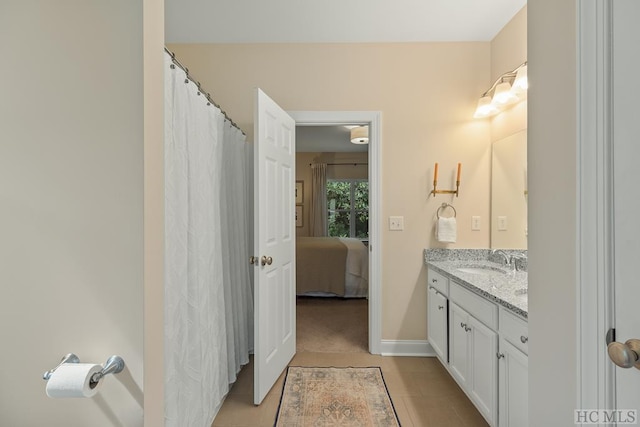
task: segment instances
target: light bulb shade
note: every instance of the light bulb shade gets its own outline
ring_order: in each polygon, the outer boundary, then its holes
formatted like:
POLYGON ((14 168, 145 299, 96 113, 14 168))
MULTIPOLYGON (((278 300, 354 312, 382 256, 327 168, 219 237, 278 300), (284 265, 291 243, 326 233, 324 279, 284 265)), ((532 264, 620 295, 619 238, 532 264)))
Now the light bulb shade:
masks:
POLYGON ((368 136, 368 126, 359 126, 351 129, 351 143, 358 144, 368 144, 369 139, 368 136))
POLYGON ((475 113, 473 118, 483 118, 491 116, 497 114, 499 110, 496 106, 492 104, 492 100, 490 96, 484 96, 479 99, 475 113))
POLYGON ((517 95, 511 91, 511 85, 507 82, 502 82, 496 86, 492 102, 500 106, 511 104, 518 101, 517 95))
POLYGON ((512 90, 518 94, 527 92, 528 87, 527 66, 525 65, 518 69, 515 79, 512 86, 512 90))

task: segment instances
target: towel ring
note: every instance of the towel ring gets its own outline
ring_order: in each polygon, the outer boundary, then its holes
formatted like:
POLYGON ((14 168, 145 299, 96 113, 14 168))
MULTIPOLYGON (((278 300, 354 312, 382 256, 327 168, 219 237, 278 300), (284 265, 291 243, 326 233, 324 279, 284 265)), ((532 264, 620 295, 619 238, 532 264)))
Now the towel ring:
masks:
POLYGON ((453 211, 453 217, 455 218, 457 215, 457 213, 454 207, 451 205, 447 203, 442 203, 442 205, 438 208, 437 213, 437 217, 439 220, 440 216, 440 212, 447 208, 451 208, 453 211))

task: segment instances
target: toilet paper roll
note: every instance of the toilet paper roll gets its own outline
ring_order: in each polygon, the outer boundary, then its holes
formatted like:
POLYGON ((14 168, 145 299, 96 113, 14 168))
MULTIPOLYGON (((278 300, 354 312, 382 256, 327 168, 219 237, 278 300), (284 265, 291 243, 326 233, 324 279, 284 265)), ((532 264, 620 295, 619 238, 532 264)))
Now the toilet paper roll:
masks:
POLYGON ((93 397, 97 392, 101 385, 102 381, 100 381, 96 384, 91 384, 91 376, 102 370, 102 366, 98 364, 80 363, 64 363, 55 370, 48 381, 46 387, 46 395, 52 398, 72 398, 93 397))

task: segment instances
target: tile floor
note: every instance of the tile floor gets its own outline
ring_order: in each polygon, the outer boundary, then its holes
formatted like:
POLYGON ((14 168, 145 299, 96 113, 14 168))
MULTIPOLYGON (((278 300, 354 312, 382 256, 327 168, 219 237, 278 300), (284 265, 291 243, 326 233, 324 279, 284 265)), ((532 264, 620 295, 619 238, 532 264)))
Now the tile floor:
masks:
MULTIPOLYGON (((406 357, 385 357, 362 353, 329 353, 299 352, 289 365, 296 366, 380 366, 392 400, 402 427, 446 427, 487 426, 487 423, 436 358, 406 357)), ((281 394, 284 378, 283 374, 260 406, 253 405, 253 368, 251 363, 243 368, 213 423, 213 427, 250 427, 273 426, 281 394)))

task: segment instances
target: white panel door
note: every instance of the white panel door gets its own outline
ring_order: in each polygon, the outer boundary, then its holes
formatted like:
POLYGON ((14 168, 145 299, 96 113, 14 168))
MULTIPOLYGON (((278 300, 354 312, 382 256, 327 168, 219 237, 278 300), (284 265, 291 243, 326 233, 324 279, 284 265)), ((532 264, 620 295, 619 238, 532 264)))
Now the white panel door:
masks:
POLYGON ((254 404, 260 404, 294 355, 296 347, 295 277, 295 226, 294 222, 295 150, 295 121, 260 89, 256 89, 255 100, 254 131, 254 233, 255 279, 254 303, 255 311, 254 374, 254 404))
MULTIPOLYGON (((612 2, 613 16, 613 98, 614 224, 614 248, 615 318, 616 340, 623 343, 629 339, 640 339, 640 281, 638 273, 638 261, 640 257, 640 171, 638 164, 640 157, 640 111, 638 104, 640 97, 640 79, 638 79, 638 70, 640 66, 640 28, 637 23, 640 12, 640 2, 636 0, 617 0, 612 2)), ((616 368, 616 391, 617 409, 636 409, 640 414, 640 370, 616 368)))

